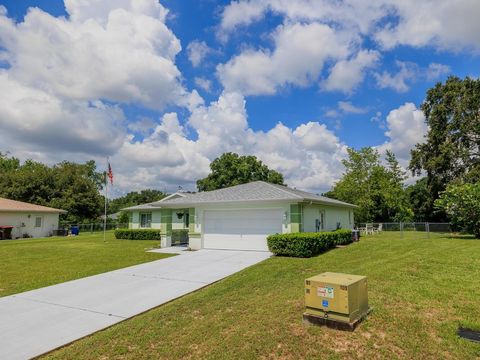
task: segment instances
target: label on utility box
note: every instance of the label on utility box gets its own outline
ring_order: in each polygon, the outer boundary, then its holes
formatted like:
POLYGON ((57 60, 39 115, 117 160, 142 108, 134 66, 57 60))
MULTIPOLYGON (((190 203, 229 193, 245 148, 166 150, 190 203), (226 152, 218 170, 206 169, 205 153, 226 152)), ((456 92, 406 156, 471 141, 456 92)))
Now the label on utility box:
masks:
POLYGON ((331 287, 318 287, 317 290, 317 296, 321 297, 330 298, 334 299, 334 289, 331 287))

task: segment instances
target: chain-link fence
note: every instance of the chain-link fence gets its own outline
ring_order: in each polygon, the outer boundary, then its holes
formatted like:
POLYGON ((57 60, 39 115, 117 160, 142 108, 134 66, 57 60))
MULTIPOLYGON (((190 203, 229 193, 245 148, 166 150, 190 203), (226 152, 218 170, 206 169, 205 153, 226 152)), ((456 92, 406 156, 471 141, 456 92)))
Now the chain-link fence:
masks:
POLYGON ((432 234, 451 234, 453 231, 452 227, 450 223, 441 223, 419 222, 389 222, 385 223, 358 223, 356 226, 362 236, 378 234, 384 232, 395 232, 402 237, 406 234, 411 236, 428 237, 432 234))
MULTIPOLYGON (((104 223, 89 223, 85 224, 71 223, 65 223, 60 225, 60 229, 70 231, 74 228, 77 228, 80 233, 91 232, 91 233, 96 232, 100 232, 104 230, 104 223)), ((107 231, 111 230, 122 229, 128 228, 128 224, 108 223, 107 222, 106 227, 107 231)))

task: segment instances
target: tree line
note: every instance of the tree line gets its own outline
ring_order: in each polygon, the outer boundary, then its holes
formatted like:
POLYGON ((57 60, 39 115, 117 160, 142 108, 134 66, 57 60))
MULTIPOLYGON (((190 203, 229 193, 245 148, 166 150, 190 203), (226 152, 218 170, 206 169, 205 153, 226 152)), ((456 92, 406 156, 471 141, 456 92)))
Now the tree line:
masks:
POLYGON ((356 220, 361 222, 412 221, 445 222, 449 221, 460 230, 480 236, 480 79, 462 78, 451 76, 443 83, 438 83, 427 91, 426 97, 421 106, 428 129, 425 139, 411 150, 411 159, 407 168, 412 174, 421 177, 413 185, 405 186, 406 175, 400 168, 393 154, 386 152, 386 165, 381 163, 378 152, 371 148, 365 148, 358 151, 349 148, 348 159, 343 162, 346 170, 342 177, 328 194, 338 199, 351 202, 359 206, 356 220))
MULTIPOLYGON (((104 197, 101 192, 105 183, 105 172, 98 171, 95 161, 91 160, 81 164, 65 161, 51 166, 32 160, 27 160, 22 164, 18 158, 0 152, 0 197, 66 210, 66 214, 61 214, 61 221, 65 223, 83 223, 98 222, 100 217, 104 212, 104 197)), ((149 202, 157 201, 166 196, 161 190, 147 189, 139 192, 130 192, 123 196, 112 200, 108 202, 108 215, 118 212, 123 208, 149 202)))
POLYGON ((102 189, 102 182, 103 174, 98 172, 94 161, 89 161, 83 164, 79 164, 65 161, 52 166, 31 160, 27 160, 22 164, 17 158, 8 156, 8 154, 0 153, 0 196, 14 200, 22 201, 34 204, 58 208, 68 211, 68 213, 60 216, 66 221, 80 221, 94 219, 98 216, 103 203, 103 198, 98 191, 102 189))
MULTIPOLYGON (((424 141, 411 149, 411 158, 407 171, 420 178, 414 183, 407 186, 408 173, 401 167, 393 152, 387 151, 383 159, 376 148, 348 149, 348 156, 343 162, 345 170, 343 175, 325 195, 357 205, 355 213, 356 222, 422 221, 439 222, 451 221, 458 227, 480 235, 480 79, 462 78, 452 76, 443 83, 438 83, 427 91, 426 97, 421 106, 429 128, 424 141)), ((103 198, 101 194, 106 174, 98 171, 94 161, 78 164, 66 161, 50 166, 29 159, 22 164, 17 158, 0 153, 0 196, 36 204, 61 208, 69 212, 62 216, 64 221, 79 222, 95 221, 103 212, 103 198)), ((225 153, 210 163, 211 173, 203 179, 196 180, 198 191, 207 191, 258 180, 284 185, 283 174, 269 168, 254 156, 225 153)), ((108 214, 119 212, 122 208, 160 200, 168 194, 158 190, 148 189, 138 192, 131 192, 109 202, 108 214)))

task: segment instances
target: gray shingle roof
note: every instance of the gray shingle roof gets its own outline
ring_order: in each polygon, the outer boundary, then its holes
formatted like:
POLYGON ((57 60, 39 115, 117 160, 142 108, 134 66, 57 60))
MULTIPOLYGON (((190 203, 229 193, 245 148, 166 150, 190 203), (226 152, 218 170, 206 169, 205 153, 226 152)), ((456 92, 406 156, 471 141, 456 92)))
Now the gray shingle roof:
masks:
POLYGON ((123 211, 144 210, 149 210, 156 209, 159 207, 157 206, 152 206, 153 203, 145 203, 147 204, 143 204, 129 207, 121 209, 123 211))
POLYGON ((163 201, 165 201, 175 196, 184 197, 190 196, 192 193, 177 192, 170 195, 159 201, 148 203, 133 206, 121 209, 123 211, 145 210, 147 210, 158 209, 160 206, 158 204, 163 201))
POLYGON ((198 204, 252 201, 296 201, 300 202, 307 201, 311 201, 321 203, 328 205, 333 205, 349 207, 355 207, 355 205, 350 204, 333 199, 299 190, 280 185, 273 184, 261 181, 256 181, 248 183, 211 191, 201 192, 189 195, 188 197, 168 199, 149 204, 154 207, 170 207, 184 205, 193 205, 198 204))

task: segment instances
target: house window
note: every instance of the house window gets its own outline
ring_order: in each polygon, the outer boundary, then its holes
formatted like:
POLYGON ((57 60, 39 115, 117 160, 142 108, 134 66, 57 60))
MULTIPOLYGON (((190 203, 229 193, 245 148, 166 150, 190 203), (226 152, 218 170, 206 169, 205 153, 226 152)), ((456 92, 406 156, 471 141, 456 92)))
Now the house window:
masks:
POLYGON ((152 214, 150 213, 141 213, 140 216, 140 227, 143 228, 151 228, 152 214))
POLYGON ((35 227, 39 228, 42 227, 42 217, 36 217, 35 220, 35 227))

